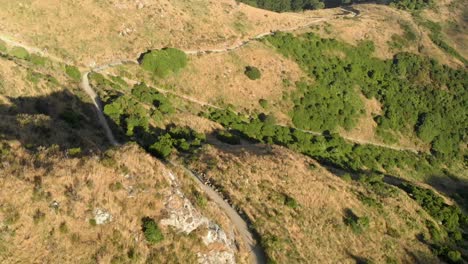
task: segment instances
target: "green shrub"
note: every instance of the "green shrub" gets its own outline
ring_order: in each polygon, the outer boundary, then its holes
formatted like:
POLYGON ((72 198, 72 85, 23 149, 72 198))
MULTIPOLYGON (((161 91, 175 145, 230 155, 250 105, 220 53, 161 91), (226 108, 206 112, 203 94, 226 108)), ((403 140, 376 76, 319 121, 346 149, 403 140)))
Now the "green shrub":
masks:
POLYGON ((79 81, 81 78, 81 73, 78 68, 74 66, 66 65, 65 67, 65 71, 68 76, 72 79, 76 81, 79 81))
POLYGON ((94 227, 95 225, 96 227, 97 223, 95 219, 94 218, 90 218, 92 219, 89 219, 89 224, 94 227))
POLYGON ((447 254, 447 256, 448 260, 452 263, 461 263, 462 261, 462 256, 460 251, 456 250, 450 250, 447 254))
POLYGON ((260 106, 265 109, 268 108, 269 104, 267 100, 265 99, 260 99, 259 102, 260 106))
POLYGON ((65 234, 69 232, 69 229, 66 223, 67 222, 61 222, 59 226, 59 229, 60 233, 65 234))
POLYGON ((109 184, 109 190, 111 190, 113 192, 118 191, 124 189, 124 187, 122 183, 120 182, 117 182, 109 184))
POLYGON ((73 156, 72 157, 80 155, 82 152, 81 148, 79 147, 75 148, 68 149, 68 151, 67 151, 69 156, 73 156))
POLYGON ((241 142, 240 137, 227 131, 221 130, 216 133, 216 138, 221 141, 228 144, 235 145, 239 145, 241 142))
POLYGON ((159 140, 149 147, 150 151, 159 158, 164 159, 165 159, 172 153, 173 147, 173 140, 169 134, 168 134, 161 136, 157 139, 159 140))
POLYGON ((187 58, 186 54, 182 51, 177 49, 171 48, 167 48, 160 50, 155 50, 145 54, 143 56, 140 60, 140 64, 142 68, 153 73, 157 76, 163 78, 171 73, 175 73, 186 66, 187 62, 187 58))
POLYGON ((5 42, 1 40, 0 41, 0 52, 5 53, 7 51, 7 47, 5 42))
POLYGON ((247 66, 244 72, 247 77, 251 80, 256 80, 261 78, 261 73, 259 69, 253 66, 247 66))
POLYGON ((344 220, 345 224, 350 227, 352 231, 356 234, 361 234, 369 228, 369 223, 370 221, 368 217, 359 217, 352 212, 351 210, 347 210, 344 220))
POLYGON ((288 195, 284 194, 284 205, 293 209, 297 208, 299 205, 296 200, 292 197, 288 195))
POLYGON ((156 244, 160 242, 164 239, 164 237, 156 222, 151 218, 145 216, 142 220, 142 230, 144 234, 146 240, 151 244, 156 244))
POLYGON ((30 61, 34 64, 40 66, 44 66, 46 65, 47 59, 41 56, 36 54, 32 54, 30 57, 30 61))
POLYGON ((29 53, 25 48, 21 47, 14 47, 10 50, 9 54, 14 57, 19 59, 28 60, 30 58, 30 54, 29 53))

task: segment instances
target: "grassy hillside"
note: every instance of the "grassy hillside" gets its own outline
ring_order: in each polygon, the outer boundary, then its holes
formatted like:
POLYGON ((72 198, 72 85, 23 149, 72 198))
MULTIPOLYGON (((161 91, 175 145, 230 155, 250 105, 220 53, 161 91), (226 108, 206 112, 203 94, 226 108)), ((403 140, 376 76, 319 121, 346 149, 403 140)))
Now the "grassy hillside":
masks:
MULTIPOLYGON (((270 263, 462 263, 468 259, 467 137, 467 75, 464 42, 464 8, 459 1, 392 1, 391 5, 361 4, 351 14, 341 8, 278 14, 228 0, 152 1, 1 1, 0 53, 0 261, 4 263, 35 262, 96 263, 250 263, 250 243, 243 234, 251 232, 261 245, 257 252, 264 253, 270 263), (109 141, 96 112, 98 103, 119 145, 109 141), (249 225, 241 229, 224 209, 223 198, 249 225), (106 61, 116 62, 104 67, 91 68, 106 61), (209 189, 222 196, 212 201, 209 189)), ((247 1, 253 5, 277 11, 293 11, 318 8, 321 1, 247 1)))

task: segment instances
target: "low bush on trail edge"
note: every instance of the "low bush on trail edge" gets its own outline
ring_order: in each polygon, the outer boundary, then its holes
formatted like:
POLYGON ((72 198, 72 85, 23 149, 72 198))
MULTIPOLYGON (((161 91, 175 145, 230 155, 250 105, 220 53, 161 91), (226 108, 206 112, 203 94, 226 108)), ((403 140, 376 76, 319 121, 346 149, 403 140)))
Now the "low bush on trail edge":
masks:
POLYGON ((251 80, 256 80, 261 78, 261 73, 259 69, 253 66, 247 66, 244 72, 247 77, 251 80))
POLYGON ((25 60, 29 59, 30 55, 27 50, 21 47, 13 47, 9 53, 12 56, 16 58, 25 60))
POLYGON ((160 242, 164 239, 164 237, 156 222, 151 218, 145 216, 142 220, 142 230, 144 234, 146 240, 151 244, 156 244, 160 242))
POLYGON ((76 81, 79 81, 81 78, 81 74, 78 68, 74 66, 66 65, 65 67, 65 71, 68 76, 72 79, 76 81))

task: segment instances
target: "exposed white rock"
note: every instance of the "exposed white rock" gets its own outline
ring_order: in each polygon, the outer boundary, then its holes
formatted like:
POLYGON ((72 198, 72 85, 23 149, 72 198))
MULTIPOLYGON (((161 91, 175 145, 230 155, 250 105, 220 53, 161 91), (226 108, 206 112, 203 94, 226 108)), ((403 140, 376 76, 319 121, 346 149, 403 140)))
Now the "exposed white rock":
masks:
POLYGON ((234 253, 231 251, 221 251, 223 252, 217 251, 212 251, 206 254, 200 253, 197 254, 198 259, 198 263, 203 264, 232 264, 236 263, 234 253))
POLYGON ((106 210, 97 208, 94 212, 94 218, 97 225, 102 225, 108 223, 112 221, 112 215, 108 212, 106 210))
POLYGON ((208 226, 208 230, 206 235, 203 237, 203 241, 205 245, 207 245, 215 243, 220 243, 226 245, 230 247, 232 246, 232 242, 228 237, 226 233, 216 224, 212 222, 210 222, 208 226))
POLYGON ((196 210, 196 209, 187 198, 179 196, 181 194, 177 192, 172 194, 168 199, 168 201, 166 204, 166 211, 168 209, 169 217, 161 221, 161 225, 167 225, 175 227, 178 230, 187 234, 189 234, 193 231, 199 227, 203 225, 208 225, 209 220, 196 210))

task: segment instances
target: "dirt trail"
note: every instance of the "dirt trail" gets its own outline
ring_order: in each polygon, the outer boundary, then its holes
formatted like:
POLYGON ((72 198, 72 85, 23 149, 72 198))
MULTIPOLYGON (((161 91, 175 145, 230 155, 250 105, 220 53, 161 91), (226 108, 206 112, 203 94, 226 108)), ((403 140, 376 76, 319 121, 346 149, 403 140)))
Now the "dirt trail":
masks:
POLYGON ((98 119, 99 122, 103 128, 107 137, 109 141, 112 145, 117 146, 119 145, 117 141, 116 141, 112 132, 103 113, 103 110, 102 105, 100 99, 96 93, 91 87, 89 83, 89 77, 88 79, 89 72, 85 72, 82 77, 82 82, 81 80, 80 86, 88 95, 91 99, 96 109, 96 112, 98 119))
POLYGON ((53 60, 54 61, 66 64, 69 64, 70 62, 58 57, 48 53, 46 50, 42 50, 38 48, 30 46, 26 44, 16 41, 5 35, 1 34, 0 35, 0 39, 10 46, 19 47, 21 47, 25 49, 30 53, 35 53, 44 57, 46 57, 53 60))
POLYGON ((249 229, 247 221, 242 218, 238 212, 234 209, 214 190, 209 186, 203 183, 203 181, 189 169, 181 165, 179 165, 173 162, 170 162, 173 166, 182 168, 184 172, 197 182, 197 183, 210 199, 214 201, 227 215, 232 223, 240 234, 249 249, 250 257, 252 263, 262 264, 266 262, 266 257, 264 252, 261 247, 258 243, 249 229))

